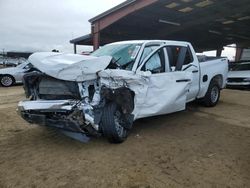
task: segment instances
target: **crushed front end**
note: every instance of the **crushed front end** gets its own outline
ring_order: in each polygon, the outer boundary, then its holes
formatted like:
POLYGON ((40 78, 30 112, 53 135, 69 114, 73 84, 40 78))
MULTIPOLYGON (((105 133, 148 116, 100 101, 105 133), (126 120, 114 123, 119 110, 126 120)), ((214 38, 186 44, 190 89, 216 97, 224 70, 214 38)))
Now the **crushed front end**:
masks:
POLYGON ((99 78, 82 82, 60 80, 47 75, 39 71, 35 71, 24 75, 24 88, 26 96, 28 100, 19 102, 18 107, 18 111, 22 118, 32 124, 39 124, 37 125, 52 127, 60 130, 67 135, 83 142, 87 142, 91 136, 99 136, 103 135, 104 130, 102 126, 103 112, 105 110, 105 106, 110 103, 114 103, 118 106, 120 114, 119 119, 120 124, 123 129, 129 130, 132 126, 133 118, 132 112, 134 108, 134 93, 129 88, 125 87, 109 88, 101 84, 99 78))

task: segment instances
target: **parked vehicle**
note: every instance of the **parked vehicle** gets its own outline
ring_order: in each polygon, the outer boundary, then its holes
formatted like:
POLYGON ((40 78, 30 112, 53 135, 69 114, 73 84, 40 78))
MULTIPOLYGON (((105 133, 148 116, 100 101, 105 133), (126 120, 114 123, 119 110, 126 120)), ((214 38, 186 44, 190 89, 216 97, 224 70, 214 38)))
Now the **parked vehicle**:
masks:
POLYGON ((9 87, 13 85, 14 84, 22 83, 22 79, 24 74, 31 69, 31 64, 29 62, 25 62, 15 67, 12 67, 0 69, 0 84, 5 87, 9 87))
POLYGON ((28 61, 24 58, 4 58, 0 61, 0 65, 4 66, 5 67, 15 67, 23 63, 27 62, 28 61))
POLYGON ((26 74, 24 77, 24 85, 26 96, 31 100, 19 102, 18 106, 19 112, 23 118, 29 122, 57 128, 72 137, 87 141, 90 136, 95 136, 104 135, 111 143, 121 143, 126 139, 134 121, 141 118, 171 113, 184 110, 187 102, 193 101, 200 98, 206 106, 210 107, 214 106, 218 103, 220 96, 220 90, 226 85, 226 81, 228 69, 228 62, 226 58, 215 59, 210 61, 199 62, 191 44, 187 42, 169 41, 127 41, 109 44, 92 53, 91 56, 73 55, 69 54, 39 53, 34 54, 28 59, 31 63, 38 71, 26 74))
POLYGON ((234 66, 229 72, 227 82, 227 87, 230 88, 250 89, 250 61, 248 62, 246 62, 240 63, 234 66))

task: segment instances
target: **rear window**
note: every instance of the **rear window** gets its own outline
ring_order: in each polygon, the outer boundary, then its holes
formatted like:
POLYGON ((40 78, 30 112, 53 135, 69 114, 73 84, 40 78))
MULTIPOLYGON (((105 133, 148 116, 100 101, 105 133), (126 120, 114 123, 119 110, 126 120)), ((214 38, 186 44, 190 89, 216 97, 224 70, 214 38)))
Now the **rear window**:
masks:
MULTIPOLYGON (((178 46, 168 46, 167 49, 168 54, 169 58, 170 65, 171 67, 175 67, 177 63, 178 59, 178 58, 180 54, 179 51, 180 53, 181 48, 185 48, 186 47, 178 46)), ((190 49, 188 46, 187 50, 183 64, 184 65, 185 65, 189 64, 193 62, 193 57, 190 49)))

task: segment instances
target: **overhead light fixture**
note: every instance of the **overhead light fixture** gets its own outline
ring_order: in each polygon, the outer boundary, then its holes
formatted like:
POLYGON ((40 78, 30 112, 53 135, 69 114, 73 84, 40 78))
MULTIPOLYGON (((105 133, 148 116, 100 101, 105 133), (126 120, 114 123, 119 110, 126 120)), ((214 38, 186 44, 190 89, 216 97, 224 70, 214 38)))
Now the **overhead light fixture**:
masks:
POLYGON ((194 9, 190 7, 186 7, 184 8, 177 11, 179 11, 185 13, 190 12, 194 9))
POLYGON ((202 1, 194 5, 201 8, 205 7, 214 3, 215 2, 208 0, 204 0, 206 1, 202 1))
POLYGON ((231 45, 227 45, 226 47, 231 48, 236 48, 236 44, 229 44, 231 45))
POLYGON ((236 34, 230 34, 227 36, 235 37, 243 39, 250 40, 250 37, 240 35, 236 34))
POLYGON ((240 21, 247 20, 249 20, 250 18, 250 16, 245 16, 237 19, 240 21))
POLYGON ((223 22, 227 20, 224 18, 219 18, 214 21, 219 22, 223 22))
POLYGON ((236 21, 230 20, 228 20, 221 23, 225 25, 227 24, 231 24, 235 22, 236 21))
POLYGON ((165 20, 159 19, 159 22, 162 23, 163 23, 176 26, 181 26, 181 24, 176 22, 173 22, 165 20))
POLYGON ((192 1, 194 0, 180 0, 183 2, 187 3, 192 1))
POLYGON ((180 5, 180 4, 174 2, 172 3, 171 3, 165 6, 165 7, 170 8, 171 8, 171 9, 176 7, 180 5))
POLYGON ((236 18, 242 17, 242 14, 241 13, 237 13, 233 15, 229 15, 231 16, 229 17, 236 18))
POLYGON ((218 35, 222 35, 222 33, 218 31, 213 30, 209 30, 209 33, 212 33, 218 35))

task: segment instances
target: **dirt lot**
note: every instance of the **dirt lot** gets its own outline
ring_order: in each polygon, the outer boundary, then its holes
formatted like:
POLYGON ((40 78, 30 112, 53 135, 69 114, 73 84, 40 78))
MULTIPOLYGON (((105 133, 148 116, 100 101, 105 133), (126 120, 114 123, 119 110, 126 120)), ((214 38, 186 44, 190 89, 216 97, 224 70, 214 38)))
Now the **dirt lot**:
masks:
POLYGON ((134 129, 126 142, 120 145, 109 144, 104 138, 93 139, 87 144, 83 144, 66 137, 52 130, 48 130, 34 125, 30 126, 17 115, 15 110, 18 101, 24 97, 22 87, 18 86, 10 88, 0 88, 0 187, 92 187, 129 187, 133 188, 142 187, 148 188, 177 187, 250 187, 250 91, 223 90, 221 102, 214 108, 205 108, 191 103, 186 111, 164 116, 141 120, 135 123, 134 129))

